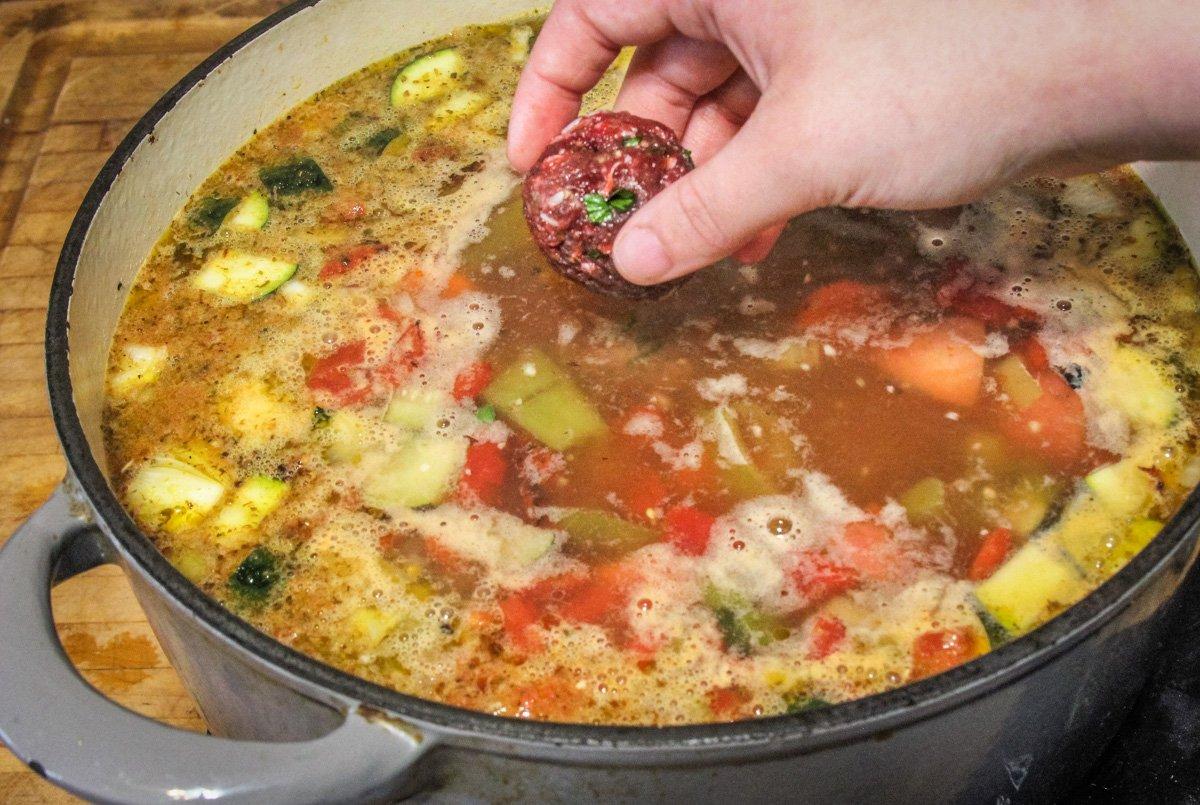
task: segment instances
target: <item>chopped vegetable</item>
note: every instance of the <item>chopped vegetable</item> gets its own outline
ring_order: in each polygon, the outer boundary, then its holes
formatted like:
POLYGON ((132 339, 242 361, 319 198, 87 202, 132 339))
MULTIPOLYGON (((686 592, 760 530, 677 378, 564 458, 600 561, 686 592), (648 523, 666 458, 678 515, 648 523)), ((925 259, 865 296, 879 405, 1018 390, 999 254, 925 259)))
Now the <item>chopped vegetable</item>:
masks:
POLYGON ((607 427, 594 407, 584 396, 568 375, 538 349, 527 351, 515 362, 497 376, 483 392, 484 399, 506 418, 526 430, 544 444, 555 450, 562 451, 600 436, 607 431, 607 427))
POLYGON ((286 196, 297 195, 308 191, 327 192, 334 187, 318 163, 310 157, 299 157, 285 163, 261 168, 259 172, 259 178, 273 196, 286 196))
POLYGON ((254 532, 264 519, 279 507, 288 494, 289 486, 286 482, 264 475, 256 475, 248 479, 235 490, 231 499, 213 520, 213 526, 218 532, 217 542, 226 548, 240 547, 254 532))
POLYGON ((398 507, 419 508, 438 504, 452 491, 465 463, 467 447, 465 439, 432 436, 415 438, 395 453, 387 456, 381 467, 370 476, 363 487, 363 496, 368 505, 383 509, 398 507))
POLYGON ((193 285, 200 290, 214 295, 230 303, 249 303, 270 295, 295 275, 298 263, 253 254, 231 249, 222 249, 210 256, 199 271, 193 277, 193 285))
POLYGON ((391 106, 400 107, 413 103, 430 100, 444 95, 457 85, 465 70, 465 62, 456 48, 445 48, 417 57, 400 69, 394 81, 391 90, 391 106))
POLYGON ((1006 528, 995 528, 989 532, 981 544, 968 570, 967 578, 973 581, 981 581, 991 576, 1000 566, 1011 551, 1013 544, 1013 532, 1006 528))
POLYGON ((557 525, 570 536, 569 545, 572 551, 590 557, 616 557, 658 541, 658 535, 652 529, 630 522, 608 512, 596 509, 576 509, 566 514, 558 520, 557 525))
POLYGON ((490 424, 496 420, 496 409, 490 404, 486 404, 479 407, 476 412, 476 417, 481 423, 490 424))
POLYGON ((112 393, 120 395, 128 395, 137 389, 148 385, 156 381, 167 361, 169 351, 163 346, 151 346, 136 344, 129 344, 122 349, 116 369, 109 377, 109 388, 112 393))
POLYGON ((721 589, 709 584, 704 591, 704 602, 712 612, 722 636, 726 650, 748 656, 757 648, 787 637, 788 630, 774 618, 754 609, 744 597, 734 591, 721 589))
POLYGON ((492 366, 488 362, 481 361, 473 364, 456 376, 453 388, 453 398, 460 401, 475 398, 482 394, 491 381, 494 373, 492 366))
POLYGON ((913 663, 911 674, 912 679, 922 679, 948 670, 986 652, 988 648, 985 636, 968 627, 944 629, 927 632, 917 637, 913 645, 913 663))
POLYGON ((225 496, 226 486, 207 467, 193 463, 171 454, 161 454, 142 465, 130 479, 125 489, 125 499, 132 512, 148 527, 172 533, 182 531, 199 523, 225 496))
POLYGON ((715 518, 703 511, 692 506, 673 506, 665 512, 665 527, 667 540, 683 555, 697 556, 704 554, 708 547, 712 528, 715 522, 715 518))
POLYGON ((1115 517, 1129 517, 1144 513, 1150 503, 1154 493, 1154 481, 1149 474, 1138 466, 1138 462, 1133 459, 1126 459, 1097 469, 1085 476, 1085 482, 1102 506, 1115 517))
POLYGON ((192 212, 189 219, 192 224, 198 228, 212 232, 217 230, 230 212, 238 203, 238 198, 211 196, 201 200, 192 212))
POLYGON ((590 221, 596 224, 606 223, 614 218, 617 213, 627 212, 632 209, 637 199, 633 191, 625 188, 620 188, 607 196, 597 193, 591 193, 584 195, 583 200, 584 207, 590 221))
POLYGON ((936 477, 929 477, 917 482, 899 497, 899 502, 905 509, 911 522, 920 524, 929 522, 939 518, 945 513, 946 492, 944 483, 936 477))
POLYGON ((1053 544, 1043 540, 1035 540, 1024 545, 993 574, 976 588, 976 597, 991 617, 1008 632, 1015 635, 1023 634, 1081 598, 1089 588, 1078 570, 1053 544))
POLYGON ((229 578, 229 586, 237 594, 252 601, 263 601, 282 578, 279 556, 261 546, 251 551, 229 578))
POLYGON ((986 334, 983 325, 976 320, 963 318, 952 318, 937 324, 933 329, 913 334, 908 345, 875 351, 874 361, 883 372, 903 387, 910 387, 946 404, 965 407, 973 406, 978 399, 982 386, 984 366, 984 358, 976 349, 984 340, 986 334))
POLYGON ((268 199, 260 192, 254 191, 239 201, 229 214, 224 220, 221 228, 243 232, 250 232, 262 229, 268 221, 270 209, 268 199))
POLYGON ((999 384, 1000 389, 1019 410, 1025 409, 1037 401, 1043 394, 1042 386, 1029 371, 1020 357, 1010 354, 997 363, 993 372, 999 384))
POLYGON ((502 492, 502 488, 508 472, 508 463, 500 446, 493 442, 472 442, 467 450, 461 486, 467 490, 477 499, 486 505, 493 506, 498 505, 502 492))

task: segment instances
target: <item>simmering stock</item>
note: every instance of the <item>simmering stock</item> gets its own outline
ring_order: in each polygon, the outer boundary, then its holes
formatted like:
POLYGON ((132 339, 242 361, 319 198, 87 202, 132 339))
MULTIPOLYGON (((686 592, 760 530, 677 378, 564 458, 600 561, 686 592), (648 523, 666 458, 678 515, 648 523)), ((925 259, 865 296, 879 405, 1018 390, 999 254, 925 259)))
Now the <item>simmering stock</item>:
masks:
MULTIPOLYGON (((1200 476, 1196 452, 1197 290, 1193 267, 1177 235, 1133 175, 1121 171, 1063 182, 1029 181, 962 209, 922 215, 828 210, 795 221, 772 258, 757 266, 718 265, 661 301, 633 303, 596 297, 555 276, 531 244, 502 147, 510 97, 538 20, 472 28, 366 69, 327 89, 260 133, 200 187, 153 251, 132 290, 112 348, 106 430, 113 479, 127 507, 181 573, 269 635, 334 665, 397 690, 495 714, 579 722, 670 725, 792 712, 871 694, 954 667, 1040 625, 1105 580, 1148 543, 1200 476)), ((592 109, 613 97, 618 67, 592 96, 592 109)))

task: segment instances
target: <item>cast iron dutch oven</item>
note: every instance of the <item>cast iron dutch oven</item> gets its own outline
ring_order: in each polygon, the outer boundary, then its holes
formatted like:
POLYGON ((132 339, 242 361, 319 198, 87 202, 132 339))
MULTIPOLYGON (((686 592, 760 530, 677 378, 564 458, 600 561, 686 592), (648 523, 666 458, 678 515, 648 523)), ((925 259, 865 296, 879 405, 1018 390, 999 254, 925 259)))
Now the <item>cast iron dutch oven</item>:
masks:
MULTIPOLYGON (((123 511, 106 478, 100 422, 106 353, 127 291, 145 255, 193 189, 256 130, 324 86, 378 59, 468 23, 489 22, 534 6, 529 0, 301 0, 235 39, 187 76, 137 124, 97 177, 66 239, 52 289, 46 339, 50 398, 70 472, 63 486, 0 551, 0 739, 48 780, 91 799, 123 802, 201 800, 296 803, 417 797, 457 801, 503 800, 907 802, 1032 802, 1051 798, 1082 775, 1121 721, 1163 641, 1166 604, 1195 558, 1200 527, 1200 496, 1194 494, 1148 549, 1088 598, 1042 628, 948 673, 870 698, 795 715, 729 724, 659 728, 626 728, 534 723, 488 716, 406 696, 351 677, 283 646, 223 610, 175 571, 123 511), (215 737, 184 732, 138 717, 103 698, 75 673, 56 638, 49 603, 51 585, 103 562, 122 566, 172 662, 194 694, 215 737)), ((1200 248, 1200 165, 1138 166, 1193 248, 1200 248)))

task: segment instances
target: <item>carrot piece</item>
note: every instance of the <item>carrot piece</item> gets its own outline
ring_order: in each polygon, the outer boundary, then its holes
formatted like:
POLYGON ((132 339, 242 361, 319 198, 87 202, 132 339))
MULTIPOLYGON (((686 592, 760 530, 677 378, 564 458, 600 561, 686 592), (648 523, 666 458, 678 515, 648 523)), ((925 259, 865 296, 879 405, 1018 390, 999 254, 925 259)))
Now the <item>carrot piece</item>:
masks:
POLYGON ((412 269, 405 274, 399 282, 399 288, 404 291, 410 294, 417 294, 423 289, 426 278, 425 273, 419 269, 412 269))
POLYGON ((999 429, 1013 442, 1038 455, 1059 469, 1075 468, 1083 458, 1086 435, 1086 423, 1082 401, 1077 392, 1052 368, 1031 372, 1042 388, 1041 396, 1023 409, 1017 410, 1012 406, 1003 406, 998 417, 999 429))
POLYGON ((854 280, 840 280, 818 288, 811 293, 796 319, 796 328, 802 330, 838 321, 849 321, 869 315, 888 303, 888 294, 883 288, 854 280))
POLYGON ((575 622, 599 624, 609 619, 626 601, 629 589, 636 577, 629 566, 617 563, 594 567, 590 577, 585 583, 568 592, 558 606, 558 612, 564 619, 575 622))
POLYGON ((913 642, 913 663, 911 673, 913 679, 919 679, 943 672, 972 659, 980 653, 979 644, 972 629, 968 627, 930 631, 918 636, 913 642))
POLYGON ((674 506, 665 513, 665 524, 667 540, 683 555, 698 556, 706 552, 715 518, 706 512, 691 506, 674 506))
POLYGON ((441 294, 442 297, 448 299, 456 297, 465 292, 474 290, 475 286, 471 280, 460 272, 454 272, 448 279, 446 285, 441 294))
POLYGON ((882 580, 892 578, 903 562, 890 531, 880 524, 869 521, 860 521, 847 524, 843 533, 843 541, 850 555, 852 567, 859 573, 870 578, 882 580))
POLYGON ((821 615, 814 620, 810 637, 810 646, 806 657, 811 660, 821 660, 833 653, 846 637, 847 631, 845 624, 838 618, 831 616, 821 615))
POLYGON ((494 373, 491 363, 480 361, 469 366, 456 376, 453 387, 453 395, 455 400, 461 401, 478 397, 490 383, 494 373))
POLYGON ((981 581, 991 576, 998 568, 1012 549, 1013 537, 1011 530, 1002 527, 998 527, 991 530, 984 538, 968 570, 967 576, 970 581, 981 581))
POLYGON ((986 335, 983 325, 974 319, 952 318, 941 322, 931 330, 915 334, 907 346, 874 351, 874 362, 882 372, 901 385, 912 387, 934 399, 952 405, 970 407, 977 401, 982 385, 984 370, 984 357, 972 347, 981 345, 986 335))

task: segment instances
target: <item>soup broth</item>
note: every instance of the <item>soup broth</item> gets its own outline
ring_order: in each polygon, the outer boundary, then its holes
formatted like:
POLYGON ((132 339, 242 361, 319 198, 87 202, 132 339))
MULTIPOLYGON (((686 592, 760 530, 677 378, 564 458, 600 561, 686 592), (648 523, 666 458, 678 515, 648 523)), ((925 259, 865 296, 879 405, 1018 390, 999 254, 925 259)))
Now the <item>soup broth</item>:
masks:
MULTIPOLYGON (((540 20, 466 29, 364 70, 321 92, 257 135, 200 187, 153 250, 132 289, 110 353, 106 431, 112 480, 131 513, 183 575, 266 633, 323 661, 399 691, 497 715, 595 723, 664 725, 776 715, 853 699, 944 671, 1036 628, 1098 586, 1147 544, 1200 477, 1196 451, 1196 273, 1177 234, 1133 175, 1123 170, 1065 181, 1030 180, 963 208, 920 214, 825 209, 792 222, 772 257, 755 266, 717 264, 659 301, 601 299, 555 275, 530 241, 503 142, 512 91, 540 20)), ((626 60, 620 59, 589 99, 589 109, 611 102, 626 60)))

